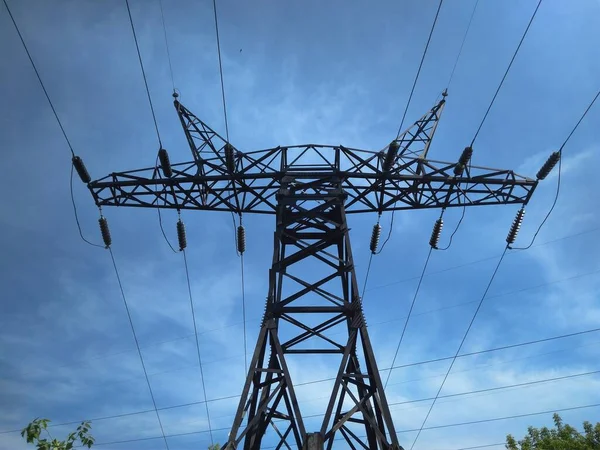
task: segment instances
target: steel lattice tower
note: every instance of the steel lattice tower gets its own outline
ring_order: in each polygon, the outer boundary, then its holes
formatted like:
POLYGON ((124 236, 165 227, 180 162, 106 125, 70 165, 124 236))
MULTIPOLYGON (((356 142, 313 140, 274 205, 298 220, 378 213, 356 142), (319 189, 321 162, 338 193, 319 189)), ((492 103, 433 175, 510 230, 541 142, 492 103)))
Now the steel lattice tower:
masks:
POLYGON ((237 411, 225 449, 259 450, 268 426, 274 430, 278 449, 332 449, 338 439, 353 449, 401 449, 397 437, 364 319, 352 254, 346 214, 414 209, 527 203, 538 181, 517 175, 513 171, 472 167, 463 160, 455 163, 433 161, 426 157, 445 103, 445 97, 382 151, 366 151, 339 146, 307 145, 274 148, 243 153, 227 142, 176 100, 175 106, 192 152, 194 161, 170 165, 164 158, 162 166, 112 174, 88 185, 97 205, 199 210, 270 214, 275 216, 274 250, 264 317, 237 411), (340 359, 336 378, 320 429, 306 431, 286 358, 290 354, 338 354, 340 359), (317 280, 307 280, 295 269, 307 261, 316 261, 322 269, 317 280), (327 335, 335 327, 342 327, 344 334, 327 335), (318 319, 316 325, 308 325, 308 315, 318 319))

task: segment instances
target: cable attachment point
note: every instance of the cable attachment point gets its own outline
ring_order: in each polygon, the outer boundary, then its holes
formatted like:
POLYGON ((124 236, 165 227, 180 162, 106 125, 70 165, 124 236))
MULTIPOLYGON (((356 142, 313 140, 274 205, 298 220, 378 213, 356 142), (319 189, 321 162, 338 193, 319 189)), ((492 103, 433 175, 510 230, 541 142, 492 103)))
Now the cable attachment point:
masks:
POLYGON ((101 215, 99 219, 99 224, 102 237, 106 249, 107 249, 111 246, 112 242, 111 236, 107 220, 104 216, 101 215))
POLYGON ((370 242, 370 250, 372 254, 376 254, 378 246, 380 238, 382 228, 380 224, 376 223, 373 227, 372 234, 370 242))
POLYGON ((508 245, 512 245, 515 241, 522 224, 525 212, 525 208, 521 208, 517 213, 507 236, 506 241, 508 245))
POLYGON ((225 157, 225 162, 227 170, 232 174, 235 170, 234 148, 231 144, 227 142, 224 147, 225 157))
POLYGON ((159 159, 162 170, 165 177, 170 178, 173 174, 169 156, 167 150, 163 148, 160 148, 158 154, 159 159))
POLYGON ((182 251, 187 247, 187 242, 185 225, 181 219, 182 218, 179 218, 176 226, 177 228, 177 233, 179 246, 179 250, 182 251))
POLYGON ((454 176, 461 176, 465 168, 469 163, 473 153, 473 150, 471 146, 465 148, 459 158, 458 162, 454 168, 454 176))
POLYGON ((438 249, 438 246, 442 229, 443 227, 443 219, 440 217, 441 218, 437 219, 434 225, 429 243, 430 246, 435 249, 438 249))
POLYGON ((389 172, 396 161, 398 150, 400 145, 397 140, 393 140, 389 145, 382 164, 382 170, 385 172, 389 172))
POLYGON ((561 157, 561 153, 557 151, 553 152, 538 172, 536 176, 537 180, 544 180, 549 174, 555 166, 559 161, 561 157))
POLYGON ((245 252, 246 248, 246 237, 244 225, 240 224, 237 229, 237 249, 238 253, 242 254, 245 252))
POLYGON ((91 182, 91 178, 87 169, 82 160, 79 156, 73 156, 72 159, 72 163, 74 167, 83 183, 87 184, 91 182))

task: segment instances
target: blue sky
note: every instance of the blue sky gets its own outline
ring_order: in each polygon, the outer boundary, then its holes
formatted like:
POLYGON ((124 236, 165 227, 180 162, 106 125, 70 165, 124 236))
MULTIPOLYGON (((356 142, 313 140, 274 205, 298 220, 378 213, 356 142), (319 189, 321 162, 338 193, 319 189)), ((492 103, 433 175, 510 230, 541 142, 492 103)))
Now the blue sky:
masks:
MULTIPOLYGON (((85 245, 78 236, 69 198, 70 154, 4 7, 0 9, 0 52, 4 59, 0 73, 0 144, 3 160, 0 242, 2 253, 0 321, 0 431, 20 428, 37 415, 61 422, 151 409, 151 403, 108 252, 85 245)), ((310 142, 379 150, 395 136, 438 1, 410 2, 239 2, 219 1, 221 39, 231 140, 241 151, 310 142)), ((158 148, 124 2, 13 0, 10 5, 73 145, 95 179, 114 171, 153 166, 158 148)), ((600 107, 594 107, 564 150, 561 196, 555 211, 530 251, 511 252, 504 261, 464 347, 468 352, 600 327, 598 258, 600 221, 597 203, 600 107)), ((599 87, 600 60, 597 56, 599 2, 545 0, 475 146, 472 164, 513 169, 532 178, 549 153, 558 148, 599 87)), ((182 256, 171 252, 161 236, 155 210, 106 209, 113 237, 113 248, 159 408, 203 400, 182 256)), ((396 364, 404 364, 453 354, 500 255, 516 207, 471 208, 450 250, 433 254, 396 364)), ((240 394, 244 375, 240 273, 229 214, 187 211, 188 253, 209 400, 240 394)), ((454 161, 471 140, 535 6, 535 1, 508 0, 502 2, 480 1, 429 156, 434 159, 454 161)), ((390 243, 374 261, 363 305, 380 368, 389 367, 428 249, 428 240, 437 211, 410 211, 397 214, 390 243)), ((442 395, 599 370, 600 334, 590 334, 457 360, 442 395)), ((222 134, 224 130, 211 1, 164 2, 174 74, 182 103, 222 134)), ((427 423, 432 426, 600 403, 600 378, 596 375, 520 388, 439 400, 427 423)), ((171 85, 158 1, 130 1, 162 139, 174 162, 192 159, 171 101, 171 85)), ((407 117, 408 124, 424 113, 446 87, 474 2, 459 0, 444 3, 407 117)), ((249 348, 253 347, 267 289, 267 271, 271 262, 273 217, 243 217, 247 229, 246 286, 249 348)), ((550 424, 551 414, 531 417, 424 431, 415 449, 448 450, 501 442, 507 433, 523 435, 528 425, 550 424)), ((448 366, 445 362, 394 370, 386 393, 391 404, 434 395, 448 366)), ((97 443, 159 436, 154 412, 93 422, 97 443)), ((161 411, 166 434, 207 430, 204 404, 161 411)), ((527 244, 550 205, 557 181, 555 174, 540 185, 529 206, 518 244, 527 244)), ((365 278, 370 231, 376 216, 349 217, 359 281, 365 278)), ((87 190, 77 180, 75 194, 85 235, 98 243, 97 211, 87 190)), ((397 430, 410 430, 422 424, 429 402, 391 406, 397 430)), ((329 383, 297 387, 304 414, 322 412, 329 383)), ((314 362, 307 374, 300 359, 292 362, 296 383, 329 377, 333 366, 328 359, 314 362)), ((236 405, 236 398, 209 403, 213 428, 229 428, 236 405)), ((204 448, 210 443, 207 432, 169 439, 171 449, 204 448)), ((562 413, 567 422, 600 421, 600 407, 562 413)), ((165 448, 160 438, 98 448, 151 450, 165 448)), ((0 434, 0 450, 26 449, 17 432, 0 434)), ((174 241, 176 214, 164 213, 167 233, 174 241)), ((449 210, 442 243, 460 214, 449 210)), ((400 433, 401 444, 409 446, 416 433, 400 433)), ((70 427, 55 427, 52 435, 66 435, 70 427)), ((216 431, 214 440, 224 442, 227 431, 216 431)))

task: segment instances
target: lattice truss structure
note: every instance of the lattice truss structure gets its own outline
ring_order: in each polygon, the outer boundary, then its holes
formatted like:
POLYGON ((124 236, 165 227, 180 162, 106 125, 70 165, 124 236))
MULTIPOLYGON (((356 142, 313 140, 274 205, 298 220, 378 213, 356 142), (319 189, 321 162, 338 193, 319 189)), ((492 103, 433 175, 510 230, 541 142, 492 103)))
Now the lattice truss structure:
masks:
POLYGON ((272 445, 277 449, 347 448, 356 449, 400 449, 363 315, 346 219, 346 214, 413 209, 527 203, 538 181, 517 175, 512 171, 471 166, 460 162, 441 162, 428 159, 428 151, 445 103, 445 97, 382 151, 359 150, 342 146, 306 145, 242 152, 226 141, 176 100, 175 106, 193 155, 193 161, 171 165, 163 160, 162 166, 112 174, 88 185, 98 206, 119 206, 273 214, 275 218, 274 251, 269 277, 269 290, 262 324, 234 421, 225 448, 250 450, 272 445), (337 374, 319 427, 307 431, 288 363, 292 354, 304 355, 306 367, 310 367, 310 356, 329 355, 337 358, 337 374), (310 276, 301 268, 311 262, 319 269, 310 276))

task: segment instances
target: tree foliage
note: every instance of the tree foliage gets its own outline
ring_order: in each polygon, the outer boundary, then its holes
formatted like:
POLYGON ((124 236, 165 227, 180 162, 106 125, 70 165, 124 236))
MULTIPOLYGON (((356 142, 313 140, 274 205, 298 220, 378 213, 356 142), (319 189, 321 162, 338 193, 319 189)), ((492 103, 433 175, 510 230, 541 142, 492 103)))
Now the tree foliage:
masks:
POLYGON ((516 441, 512 435, 508 435, 506 441, 506 450, 600 450, 600 422, 594 426, 588 421, 583 423, 583 433, 579 432, 576 428, 564 423, 558 414, 554 414, 553 418, 554 422, 554 427, 550 429, 546 427, 539 428, 529 427, 527 435, 522 440, 516 441))
POLYGON ((216 443, 217 444, 210 445, 208 448, 208 450, 221 450, 221 448, 220 444, 216 443))
POLYGON ((38 450, 73 450, 78 442, 84 447, 91 448, 94 443, 94 439, 89 433, 91 426, 90 422, 82 422, 76 430, 68 435, 66 439, 61 441, 52 437, 47 428, 51 420, 38 418, 33 421, 22 430, 21 435, 27 442, 35 445, 38 450), (42 438, 43 432, 50 438, 42 438))

